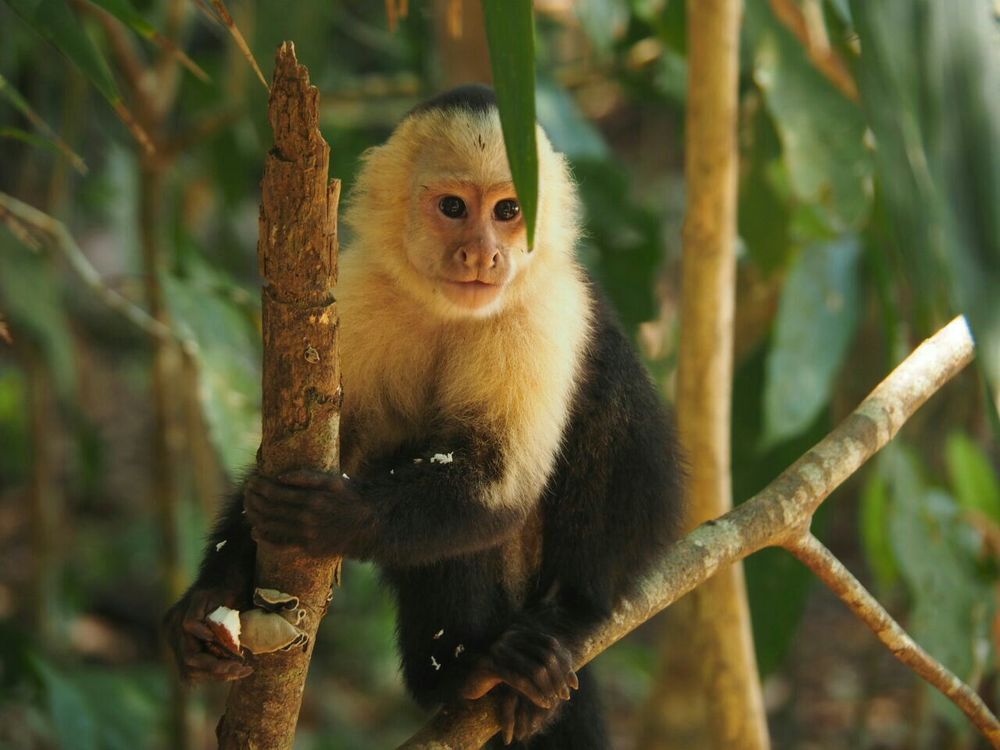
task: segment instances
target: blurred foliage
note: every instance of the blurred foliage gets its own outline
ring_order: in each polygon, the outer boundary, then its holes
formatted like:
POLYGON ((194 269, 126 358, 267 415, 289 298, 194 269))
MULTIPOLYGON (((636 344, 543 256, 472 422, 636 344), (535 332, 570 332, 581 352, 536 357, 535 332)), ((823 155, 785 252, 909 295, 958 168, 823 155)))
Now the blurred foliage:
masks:
MULTIPOLYGON (((967 313, 979 346, 978 367, 932 401, 905 431, 905 444, 885 453, 822 508, 814 527, 892 606, 925 647, 977 686, 997 681, 995 630, 1000 523, 997 434, 990 420, 1000 384, 1000 175, 997 23, 984 0, 786 1, 748 1, 741 57, 739 280, 733 420, 734 494, 748 498, 814 443, 911 348, 958 312, 967 313), (849 99, 815 66, 801 38, 772 11, 778 5, 800 11, 809 29, 858 78, 860 101, 849 99)), ((1 0, 0 5, 0 189, 48 212, 68 225, 107 285, 144 307, 142 237, 154 237, 164 250, 157 276, 184 359, 172 438, 181 444, 179 518, 184 566, 193 573, 202 537, 224 484, 252 461, 259 428, 259 318, 255 254, 259 170, 270 139, 264 90, 224 29, 194 5, 172 0, 101 0, 94 6, 60 0, 1 0), (150 169, 163 169, 162 214, 153 220, 139 212, 150 169), (207 82, 179 64, 172 43, 206 72, 207 82), (156 161, 144 153, 143 133, 162 147, 156 161)), ((0 746, 102 748, 167 746, 169 681, 156 647, 155 628, 162 608, 161 526, 150 499, 150 338, 103 306, 55 250, 28 248, 15 233, 0 228, 0 313, 15 339, 0 350, 0 746), (55 571, 33 570, 31 466, 45 448, 59 455, 55 571), (33 584, 47 575, 57 581, 57 641, 32 626, 33 584), (29 408, 39 361, 54 384, 55 419, 43 424, 29 408)), ((572 162, 586 213, 581 259, 601 283, 669 393, 674 369, 687 63, 684 2, 680 0, 537 2, 534 39, 525 31, 527 2, 505 18, 506 3, 486 4, 508 28, 509 79, 497 72, 506 116, 531 126, 530 69, 538 67, 534 109, 552 141, 572 162)), ((246 0, 230 9, 265 71, 280 40, 291 39, 322 93, 322 128, 332 146, 331 170, 350 187, 360 152, 384 139, 401 115, 438 87, 441 76, 434 16, 445 4, 419 2, 391 33, 382 4, 343 0, 285 4, 246 0)), ((305 748, 389 747, 406 737, 421 717, 402 694, 393 647, 392 604, 369 565, 349 565, 315 657, 299 736, 305 748)), ((783 552, 766 550, 746 563, 759 662, 765 675, 791 674, 787 657, 810 598, 813 577, 783 552)), ((651 679, 652 641, 641 632, 597 663, 616 712, 640 702, 651 679)), ((912 698, 899 711, 925 728, 923 747, 943 747, 969 731, 943 701, 912 698)), ((221 694, 209 690, 196 698, 192 722, 208 744, 221 694)))

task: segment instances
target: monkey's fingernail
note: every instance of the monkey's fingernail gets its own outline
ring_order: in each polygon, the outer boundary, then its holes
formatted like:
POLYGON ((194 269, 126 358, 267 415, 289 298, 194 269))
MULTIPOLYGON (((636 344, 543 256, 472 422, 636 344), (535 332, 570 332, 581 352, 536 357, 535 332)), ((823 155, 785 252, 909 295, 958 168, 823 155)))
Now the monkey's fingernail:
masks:
POLYGON ((570 700, 570 690, 568 686, 564 686, 560 692, 560 697, 564 700, 570 700))
POLYGON ((579 681, 577 676, 575 672, 572 670, 569 674, 569 685, 575 690, 579 690, 579 681))

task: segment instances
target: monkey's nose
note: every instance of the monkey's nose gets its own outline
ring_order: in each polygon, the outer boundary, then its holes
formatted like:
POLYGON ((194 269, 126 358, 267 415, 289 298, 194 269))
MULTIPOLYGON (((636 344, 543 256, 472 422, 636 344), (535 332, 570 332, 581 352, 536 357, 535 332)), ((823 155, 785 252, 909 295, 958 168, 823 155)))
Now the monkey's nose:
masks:
POLYGON ((493 248, 464 247, 457 249, 456 258, 465 268, 480 269, 490 269, 496 266, 499 258, 499 252, 493 248))

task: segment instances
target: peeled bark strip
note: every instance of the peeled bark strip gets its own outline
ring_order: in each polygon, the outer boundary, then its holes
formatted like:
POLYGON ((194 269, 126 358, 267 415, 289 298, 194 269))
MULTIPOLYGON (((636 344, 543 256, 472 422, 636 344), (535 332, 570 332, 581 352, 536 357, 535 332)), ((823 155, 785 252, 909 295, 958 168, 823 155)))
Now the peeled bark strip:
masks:
MULTIPOLYGON (((637 592, 618 606, 605 626, 584 644, 578 668, 659 612, 730 565, 770 545, 800 549, 815 510, 840 485, 898 433, 899 429, 927 400, 974 359, 974 345, 965 320, 959 317, 918 347, 842 423, 755 496, 719 518, 705 522, 669 549, 659 563, 638 584, 637 592)), ((402 746, 399 750, 463 750, 482 747, 500 728, 489 696, 475 703, 443 709, 428 724, 402 746)), ((996 747, 997 719, 984 708, 975 722, 996 747)), ((951 684, 945 694, 952 699, 961 692, 951 684)))
MULTIPOLYGON (((329 148, 318 130, 319 92, 310 85, 307 68, 297 65, 293 44, 285 42, 278 50, 268 113, 276 142, 268 155, 262 185, 258 262, 263 281, 263 434, 258 466, 269 477, 297 467, 337 472, 339 463, 340 366, 337 346, 338 316, 333 291, 337 274, 337 209, 340 181, 328 181, 329 148)), ((334 580, 339 576, 340 560, 308 558, 290 550, 259 543, 257 558, 257 584, 297 596, 306 614, 300 627, 309 637, 303 648, 256 657, 254 674, 234 684, 217 731, 220 749, 281 750, 291 748, 316 631, 328 605, 334 580)))

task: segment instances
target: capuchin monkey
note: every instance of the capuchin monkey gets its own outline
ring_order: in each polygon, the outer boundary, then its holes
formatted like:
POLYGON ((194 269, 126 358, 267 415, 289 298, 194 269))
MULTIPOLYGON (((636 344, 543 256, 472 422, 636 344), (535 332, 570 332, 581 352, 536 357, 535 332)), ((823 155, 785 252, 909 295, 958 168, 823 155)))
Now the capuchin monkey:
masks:
POLYGON ((681 515, 682 467, 673 429, 652 383, 610 309, 574 257, 580 222, 579 198, 567 165, 539 129, 539 202, 535 244, 530 247, 506 156, 495 97, 489 88, 470 85, 443 94, 410 111, 384 145, 367 152, 345 216, 353 235, 341 261, 339 299, 343 383, 342 466, 345 476, 300 469, 274 478, 251 474, 216 526, 196 582, 165 618, 181 672, 187 679, 239 680, 253 668, 238 659, 219 658, 204 618, 220 604, 247 610, 253 586, 255 538, 318 556, 338 555, 376 563, 398 601, 398 638, 405 684, 418 702, 427 707, 494 693, 499 697, 500 741, 520 748, 586 750, 610 746, 595 686, 586 670, 575 670, 580 647, 675 537, 681 515))

